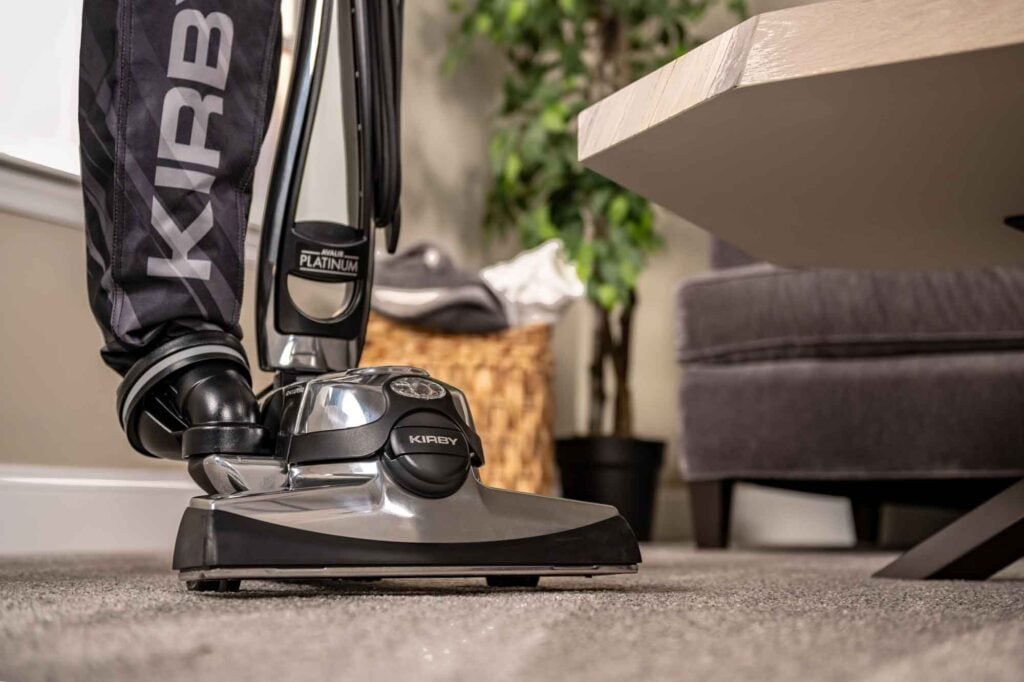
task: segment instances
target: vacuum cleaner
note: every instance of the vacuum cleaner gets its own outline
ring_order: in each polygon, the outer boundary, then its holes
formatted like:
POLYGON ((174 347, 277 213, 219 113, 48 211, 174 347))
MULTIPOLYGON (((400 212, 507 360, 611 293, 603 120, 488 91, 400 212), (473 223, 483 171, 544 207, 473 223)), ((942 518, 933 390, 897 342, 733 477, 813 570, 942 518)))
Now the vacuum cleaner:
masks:
POLYGON ((191 591, 235 591, 244 579, 369 579, 403 577, 484 577, 491 586, 537 586, 540 576, 587 576, 636 572, 641 556, 633 532, 614 507, 496 489, 482 485, 478 472, 487 459, 466 398, 461 390, 410 366, 358 368, 369 313, 376 229, 384 227, 387 250, 395 252, 400 226, 399 114, 402 17, 401 0, 305 0, 300 11, 292 76, 281 125, 261 237, 257 290, 257 334, 261 367, 276 378, 255 404, 232 386, 249 386, 249 369, 240 346, 204 343, 193 334, 180 349, 172 344, 132 369, 118 391, 120 418, 133 446, 150 455, 187 458, 189 473, 208 494, 193 498, 181 519, 172 564, 191 591), (345 174, 337 183, 352 224, 296 220, 295 216, 335 14, 341 65, 345 174))

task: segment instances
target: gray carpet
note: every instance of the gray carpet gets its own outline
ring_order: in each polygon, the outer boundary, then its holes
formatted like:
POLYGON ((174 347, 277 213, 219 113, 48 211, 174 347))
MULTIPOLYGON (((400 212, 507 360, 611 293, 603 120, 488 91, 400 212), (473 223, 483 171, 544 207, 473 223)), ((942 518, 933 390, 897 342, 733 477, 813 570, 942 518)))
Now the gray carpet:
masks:
POLYGON ((0 561, 0 680, 244 680, 344 679, 389 680, 577 680, 690 679, 705 682, 720 680, 958 680, 1024 680, 1024 565, 1018 564, 987 583, 877 581, 867 577, 892 555, 833 552, 696 552, 684 548, 646 547, 646 562, 638 576, 544 581, 538 591, 490 590, 479 581, 387 581, 370 585, 347 583, 328 587, 248 582, 237 595, 187 594, 159 557, 0 561))

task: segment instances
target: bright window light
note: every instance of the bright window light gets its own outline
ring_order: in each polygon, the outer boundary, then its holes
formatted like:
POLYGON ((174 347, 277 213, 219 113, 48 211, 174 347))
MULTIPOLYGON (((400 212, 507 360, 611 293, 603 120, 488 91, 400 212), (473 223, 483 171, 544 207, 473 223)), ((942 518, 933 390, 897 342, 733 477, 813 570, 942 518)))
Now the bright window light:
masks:
POLYGON ((0 23, 0 91, 3 95, 3 105, 0 109, 0 153, 38 165, 78 175, 79 169, 77 121, 78 63, 82 0, 46 0, 42 2, 7 2, 0 23))

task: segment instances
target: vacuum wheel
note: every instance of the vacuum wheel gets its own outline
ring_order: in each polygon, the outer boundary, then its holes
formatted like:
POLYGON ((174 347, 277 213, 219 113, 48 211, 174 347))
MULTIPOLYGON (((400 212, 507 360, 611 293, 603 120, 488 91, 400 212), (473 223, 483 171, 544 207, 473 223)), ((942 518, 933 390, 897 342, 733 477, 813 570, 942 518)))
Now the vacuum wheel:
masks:
POLYGON ((237 592, 240 587, 241 580, 196 580, 194 581, 186 581, 187 590, 199 592, 205 591, 222 592, 237 592))
POLYGON ((488 587, 521 587, 528 588, 537 587, 541 576, 533 575, 494 575, 492 576, 487 576, 486 580, 488 587))

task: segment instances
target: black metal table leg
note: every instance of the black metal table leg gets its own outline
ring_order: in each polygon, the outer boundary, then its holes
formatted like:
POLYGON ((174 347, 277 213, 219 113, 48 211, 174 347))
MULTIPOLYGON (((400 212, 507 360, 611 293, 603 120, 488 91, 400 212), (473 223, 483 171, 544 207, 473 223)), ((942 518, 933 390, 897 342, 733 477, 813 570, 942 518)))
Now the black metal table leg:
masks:
POLYGON ((950 579, 983 580, 1024 556, 1024 480, 1021 480, 912 548, 875 574, 873 577, 911 579, 950 579))

